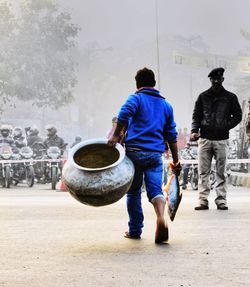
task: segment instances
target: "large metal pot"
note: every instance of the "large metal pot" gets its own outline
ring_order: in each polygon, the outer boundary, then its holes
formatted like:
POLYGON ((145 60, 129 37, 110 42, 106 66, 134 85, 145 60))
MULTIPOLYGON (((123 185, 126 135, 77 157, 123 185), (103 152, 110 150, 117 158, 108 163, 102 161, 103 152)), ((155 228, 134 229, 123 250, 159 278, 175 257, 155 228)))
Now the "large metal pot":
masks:
POLYGON ((125 154, 124 148, 119 143, 114 147, 107 146, 107 139, 92 139, 87 141, 84 141, 76 145, 70 150, 67 163, 64 165, 62 173, 64 183, 72 196, 82 203, 94 206, 102 206, 114 203, 123 197, 130 187, 131 186, 134 174, 134 166, 132 162, 125 154))

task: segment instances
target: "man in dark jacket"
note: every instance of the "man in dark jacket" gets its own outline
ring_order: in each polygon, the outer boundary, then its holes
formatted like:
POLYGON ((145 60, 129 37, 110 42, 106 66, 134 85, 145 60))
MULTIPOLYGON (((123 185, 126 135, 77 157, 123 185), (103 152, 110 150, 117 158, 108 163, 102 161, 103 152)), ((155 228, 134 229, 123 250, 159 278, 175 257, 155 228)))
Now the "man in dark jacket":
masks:
POLYGON ((13 133, 13 138, 15 146, 19 149, 20 149, 25 146, 27 145, 27 143, 26 139, 23 135, 23 131, 21 127, 15 127, 13 133))
POLYGON ((195 207, 195 210, 205 210, 209 209, 208 197, 210 192, 210 185, 209 178, 211 167, 212 159, 214 156, 216 163, 216 197, 215 202, 217 206, 217 209, 224 210, 228 209, 226 196, 227 192, 225 173, 228 146, 229 130, 233 128, 239 124, 242 118, 242 111, 236 95, 224 89, 222 85, 224 78, 223 76, 224 72, 224 68, 216 68, 211 71, 208 76, 212 84, 211 88, 200 94, 195 104, 192 120, 191 140, 195 141, 199 139, 199 149, 198 153, 199 163, 199 172, 201 183, 199 193, 199 205, 195 207))
POLYGON ((116 127, 113 134, 109 136, 109 144, 113 145, 120 141, 123 134, 124 129, 127 129, 125 141, 126 154, 132 161, 135 167, 135 173, 132 185, 127 193, 127 209, 129 217, 129 229, 125 234, 126 238, 136 239, 140 238, 142 232, 144 217, 141 202, 142 183, 144 177, 148 199, 153 204, 157 218, 156 223, 155 243, 160 243, 168 240, 168 227, 164 217, 164 213, 166 202, 162 189, 163 164, 162 157, 166 147, 166 142, 168 142, 173 158, 174 167, 172 171, 178 174, 180 170, 180 165, 178 161, 177 136, 176 125, 174 119, 172 106, 161 95, 159 91, 154 88, 156 82, 153 71, 145 68, 138 71, 135 77, 137 90, 134 94, 130 95, 125 103, 121 108, 118 115, 116 127))
POLYGON ((11 135, 12 130, 11 126, 4 124, 0 126, 0 148, 5 147, 11 147, 11 148, 14 153, 18 153, 18 150, 15 144, 12 136, 11 135))
POLYGON ((47 136, 45 140, 44 141, 44 145, 47 149, 48 148, 52 146, 56 146, 59 147, 62 151, 65 150, 65 144, 63 139, 57 135, 57 128, 52 125, 47 125, 46 128, 47 132, 47 136))
POLYGON ((0 131, 0 146, 9 146, 13 148, 15 148, 15 146, 13 138, 11 136, 11 131, 12 129, 8 126, 10 125, 3 124, 2 126, 1 124, 0 131))
POLYGON ((27 132, 26 131, 27 135, 27 145, 31 147, 32 149, 34 146, 34 145, 43 143, 43 141, 41 137, 39 135, 39 131, 37 127, 34 126, 30 128, 26 128, 27 132))

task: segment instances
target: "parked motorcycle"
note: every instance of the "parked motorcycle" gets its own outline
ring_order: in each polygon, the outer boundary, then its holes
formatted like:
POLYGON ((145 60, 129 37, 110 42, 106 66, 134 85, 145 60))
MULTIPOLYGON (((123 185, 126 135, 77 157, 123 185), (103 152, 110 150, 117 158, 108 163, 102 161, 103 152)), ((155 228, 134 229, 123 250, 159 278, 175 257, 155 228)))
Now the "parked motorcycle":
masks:
MULTIPOLYGON (((189 182, 193 190, 198 190, 199 175, 198 170, 198 164, 196 163, 191 163, 189 164, 185 164, 183 165, 183 169, 180 176, 180 180, 181 184, 183 187, 183 189, 186 189, 186 186, 189 182), (185 183, 184 181, 185 178, 185 183)), ((190 160, 194 160, 198 158, 197 150, 197 146, 193 146, 190 144, 183 150, 181 155, 182 159, 190 160)), ((209 177, 210 181, 211 189, 214 185, 216 180, 215 175, 216 173, 214 164, 212 164, 212 165, 209 177)))
POLYGON ((44 179, 45 177, 44 173, 46 164, 45 164, 44 160, 46 159, 46 149, 43 143, 41 142, 35 142, 30 146, 33 151, 34 166, 35 177, 38 183, 44 183, 44 179))
POLYGON ((35 175, 34 170, 33 161, 31 161, 33 155, 33 151, 32 150, 29 146, 25 146, 20 149, 19 154, 19 160, 22 160, 22 162, 18 162, 13 164, 13 181, 15 185, 22 181, 26 181, 28 187, 32 187, 34 184, 35 175))
POLYGON ((60 161, 58 161, 61 157, 61 153, 62 155, 60 148, 56 146, 52 146, 47 149, 47 157, 48 161, 46 161, 45 166, 45 178, 46 182, 51 182, 51 186, 52 190, 55 190, 56 189, 56 185, 60 178, 61 174, 62 165, 60 161))
POLYGON ((192 189, 194 190, 198 190, 198 183, 199 179, 198 170, 198 164, 191 164, 189 171, 188 181, 190 182, 191 186, 192 189))
POLYGON ((0 175, 1 185, 4 187, 9 188, 11 184, 12 180, 13 172, 12 165, 9 161, 13 159, 13 154, 14 154, 11 147, 9 146, 1 146, 0 149, 0 158, 2 162, 1 161, 0 170, 0 175))
MULTIPOLYGON (((182 171, 180 175, 180 180, 182 187, 182 189, 186 189, 186 184, 190 183, 193 190, 197 190, 198 188, 198 182, 199 178, 198 173, 198 164, 196 163, 184 163, 183 166, 182 171)), ((185 160, 193 160, 197 159, 197 146, 193 146, 189 143, 187 143, 184 150, 181 151, 181 158, 185 160)))

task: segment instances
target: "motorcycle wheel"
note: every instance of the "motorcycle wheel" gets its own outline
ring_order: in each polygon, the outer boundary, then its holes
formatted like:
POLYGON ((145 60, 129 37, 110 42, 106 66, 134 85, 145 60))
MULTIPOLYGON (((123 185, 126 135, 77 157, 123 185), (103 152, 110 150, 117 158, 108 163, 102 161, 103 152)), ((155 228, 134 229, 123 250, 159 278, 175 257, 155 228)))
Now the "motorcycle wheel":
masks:
POLYGON ((51 169, 51 186, 52 190, 56 190, 57 178, 58 172, 58 168, 56 166, 52 166, 51 169))
POLYGON ((13 185, 16 186, 18 185, 19 181, 17 179, 13 179, 13 185))
POLYGON ((198 174, 197 172, 193 172, 190 177, 190 183, 193 190, 198 190, 198 174))
POLYGON ((11 179, 11 175, 10 166, 6 166, 5 169, 5 186, 6 188, 10 188, 11 179))
POLYGON ((34 172, 34 167, 32 166, 27 166, 26 169, 26 180, 28 187, 32 187, 34 184, 35 173, 34 172))
POLYGON ((36 178, 38 183, 45 184, 46 182, 45 177, 46 179, 45 172, 45 167, 43 162, 38 162, 33 165, 35 175, 35 179, 36 178))
POLYGON ((1 184, 2 185, 0 186, 5 187, 5 178, 1 178, 1 182, 0 180, 1 184))

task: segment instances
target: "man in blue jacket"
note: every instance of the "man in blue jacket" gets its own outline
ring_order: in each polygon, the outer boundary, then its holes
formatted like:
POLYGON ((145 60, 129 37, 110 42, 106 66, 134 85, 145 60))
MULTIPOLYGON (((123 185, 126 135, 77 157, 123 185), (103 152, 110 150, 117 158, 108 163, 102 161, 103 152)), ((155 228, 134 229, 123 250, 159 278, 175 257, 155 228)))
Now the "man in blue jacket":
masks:
POLYGON ((180 169, 180 165, 178 160, 177 137, 176 125, 174 119, 172 106, 161 96, 159 91, 154 88, 156 83, 153 71, 146 68, 143 68, 137 72, 135 77, 137 90, 134 94, 130 95, 125 103, 121 108, 118 114, 117 121, 117 126, 113 134, 109 138, 109 144, 114 145, 120 141, 123 130, 127 130, 125 141, 126 155, 133 161, 135 168, 135 173, 133 182, 127 194, 127 207, 129 218, 128 226, 129 230, 125 233, 125 237, 133 239, 139 239, 142 232, 144 217, 141 202, 141 189, 144 178, 148 198, 154 207, 157 218, 156 225, 155 242, 160 243, 168 240, 168 227, 165 221, 164 216, 166 201, 162 190, 163 168, 163 163, 162 156, 168 144, 172 154, 174 167, 173 172, 179 175, 180 169))

